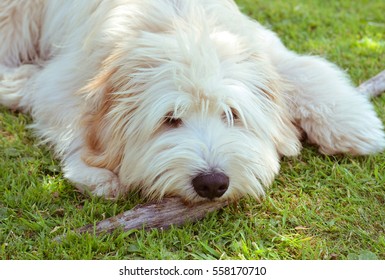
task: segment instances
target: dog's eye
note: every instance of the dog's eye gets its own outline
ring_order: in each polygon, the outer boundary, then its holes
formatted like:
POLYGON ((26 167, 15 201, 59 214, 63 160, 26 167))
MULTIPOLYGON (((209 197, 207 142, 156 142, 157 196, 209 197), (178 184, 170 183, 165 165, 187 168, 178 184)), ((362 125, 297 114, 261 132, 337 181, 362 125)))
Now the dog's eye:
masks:
POLYGON ((181 126, 182 124, 182 120, 179 118, 175 118, 172 113, 170 113, 166 115, 164 119, 164 124, 165 124, 171 127, 176 128, 181 126))
POLYGON ((238 111, 232 108, 226 113, 225 111, 222 116, 223 121, 224 121, 230 124, 232 123, 234 124, 238 123, 238 122, 240 118, 238 111))
POLYGON ((233 108, 231 108, 231 112, 233 120, 235 121, 240 119, 238 111, 233 108))

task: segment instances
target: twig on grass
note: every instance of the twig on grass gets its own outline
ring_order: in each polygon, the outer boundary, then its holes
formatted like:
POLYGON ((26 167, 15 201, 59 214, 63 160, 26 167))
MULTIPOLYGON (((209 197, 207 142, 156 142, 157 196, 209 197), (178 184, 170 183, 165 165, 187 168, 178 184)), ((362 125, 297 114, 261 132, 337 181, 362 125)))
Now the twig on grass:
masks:
POLYGON ((371 97, 375 97, 378 96, 385 91, 385 70, 384 70, 374 77, 362 83, 358 88, 359 91, 371 97))
MULTIPOLYGON (((152 202, 138 205, 135 207, 118 215, 101 221, 94 225, 88 225, 75 230, 78 233, 93 233, 98 234, 111 232, 119 228, 125 231, 136 229, 168 228, 172 225, 181 225, 187 222, 193 222, 203 218, 209 213, 228 205, 228 201, 210 201, 193 204, 186 204, 179 198, 173 197, 171 198, 167 198, 159 202, 152 202)), ((59 236, 54 240, 59 241, 65 236, 59 236)))

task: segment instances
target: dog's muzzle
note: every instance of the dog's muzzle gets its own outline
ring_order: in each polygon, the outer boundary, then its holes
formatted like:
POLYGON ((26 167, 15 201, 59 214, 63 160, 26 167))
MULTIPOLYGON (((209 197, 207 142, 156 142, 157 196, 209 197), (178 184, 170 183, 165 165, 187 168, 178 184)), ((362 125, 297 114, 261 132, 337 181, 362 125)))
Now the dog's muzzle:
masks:
POLYGON ((216 172, 217 173, 200 174, 192 180, 192 184, 195 190, 199 196, 213 200, 214 198, 218 198, 222 196, 227 190, 229 185, 229 178, 224 173, 216 172))

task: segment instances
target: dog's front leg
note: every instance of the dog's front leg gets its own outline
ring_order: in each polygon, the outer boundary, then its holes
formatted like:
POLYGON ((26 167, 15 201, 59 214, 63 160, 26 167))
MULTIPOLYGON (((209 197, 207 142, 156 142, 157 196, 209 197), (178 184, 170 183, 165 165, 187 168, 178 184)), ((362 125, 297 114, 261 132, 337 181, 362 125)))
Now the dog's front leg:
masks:
POLYGON ((64 176, 70 181, 82 192, 88 192, 94 194, 92 195, 100 196, 111 199, 116 198, 119 194, 119 189, 120 183, 118 178, 116 174, 111 171, 107 169, 89 166, 82 159, 81 154, 81 149, 75 151, 64 159, 63 162, 64 167, 63 168, 64 176))
POLYGON ((311 56, 301 56, 286 49, 274 33, 265 30, 268 43, 266 50, 282 78, 288 82, 288 100, 291 112, 301 128, 305 131, 310 142, 319 145, 321 152, 327 154, 347 153, 354 154, 370 154, 383 150, 385 146, 385 140, 382 123, 377 116, 372 105, 366 96, 360 93, 352 85, 346 74, 335 65, 319 57, 311 56))

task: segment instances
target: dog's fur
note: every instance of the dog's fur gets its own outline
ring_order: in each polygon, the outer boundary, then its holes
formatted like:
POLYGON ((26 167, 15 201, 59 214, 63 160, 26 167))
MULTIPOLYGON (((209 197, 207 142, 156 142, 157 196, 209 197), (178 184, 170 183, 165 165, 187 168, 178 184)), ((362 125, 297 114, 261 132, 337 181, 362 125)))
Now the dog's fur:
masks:
POLYGON ((39 136, 51 145, 62 162, 64 175, 81 190, 108 197, 115 197, 131 190, 139 190, 150 199, 159 199, 166 195, 175 195, 193 203, 208 198, 198 195, 193 180, 214 173, 214 179, 204 179, 205 183, 228 178, 225 194, 217 195, 218 199, 235 199, 246 194, 259 196, 273 180, 279 169, 280 156, 296 156, 300 151, 299 130, 304 131, 311 142, 318 145, 323 153, 369 154, 380 151, 385 147, 383 127, 370 102, 353 87, 343 71, 320 57, 298 55, 286 49, 275 34, 243 15, 232 0, 98 0, 88 1, 66 0, 2 0, 0 4, 0 103, 11 108, 22 110, 31 114, 34 120, 33 127, 39 136))

